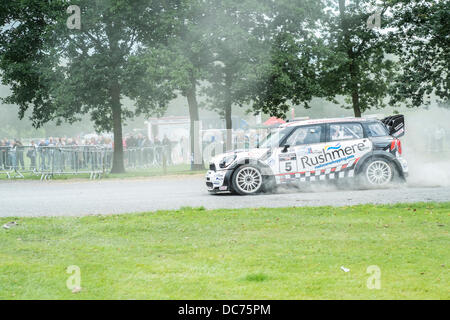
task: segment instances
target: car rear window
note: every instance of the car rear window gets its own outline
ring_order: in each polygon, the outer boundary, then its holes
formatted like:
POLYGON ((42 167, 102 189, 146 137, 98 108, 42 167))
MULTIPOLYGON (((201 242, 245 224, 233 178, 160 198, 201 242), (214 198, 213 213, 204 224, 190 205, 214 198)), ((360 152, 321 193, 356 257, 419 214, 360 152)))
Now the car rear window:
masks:
POLYGON ((387 128, 381 123, 379 122, 375 122, 373 123, 369 123, 367 126, 367 133, 368 137, 380 137, 389 135, 387 128))

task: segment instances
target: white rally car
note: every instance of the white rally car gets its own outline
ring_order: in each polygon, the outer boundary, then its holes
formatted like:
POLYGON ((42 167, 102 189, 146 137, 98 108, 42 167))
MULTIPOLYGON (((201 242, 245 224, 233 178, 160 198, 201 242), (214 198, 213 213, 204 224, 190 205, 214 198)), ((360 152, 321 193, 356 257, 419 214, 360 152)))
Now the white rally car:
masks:
POLYGON ((272 132, 256 149, 233 151, 214 157, 211 162, 206 177, 206 185, 209 192, 214 193, 224 191, 245 195, 257 193, 261 191, 269 191, 279 184, 294 184, 298 186, 304 183, 348 178, 357 180, 368 186, 381 186, 389 184, 395 178, 406 179, 408 172, 407 162, 402 158, 402 147, 399 139, 405 132, 403 115, 396 115, 382 120, 357 118, 347 118, 307 120, 288 122, 272 132))

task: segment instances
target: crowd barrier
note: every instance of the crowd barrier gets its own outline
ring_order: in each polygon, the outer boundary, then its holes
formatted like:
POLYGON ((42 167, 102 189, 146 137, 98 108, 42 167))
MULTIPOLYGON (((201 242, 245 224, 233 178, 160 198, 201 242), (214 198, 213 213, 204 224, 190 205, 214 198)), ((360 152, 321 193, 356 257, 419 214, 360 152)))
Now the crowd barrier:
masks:
MULTIPOLYGON (((25 173, 30 173, 34 175, 39 176, 41 180, 51 179, 54 175, 66 175, 89 174, 90 179, 95 179, 100 178, 112 168, 113 151, 111 147, 105 146, 99 146, 86 145, 82 146, 34 146, 0 147, 0 174, 4 174, 9 178, 23 178, 25 173)), ((169 166, 173 164, 171 149, 166 146, 154 146, 156 147, 129 148, 124 150, 124 163, 126 168, 147 168, 169 166)))

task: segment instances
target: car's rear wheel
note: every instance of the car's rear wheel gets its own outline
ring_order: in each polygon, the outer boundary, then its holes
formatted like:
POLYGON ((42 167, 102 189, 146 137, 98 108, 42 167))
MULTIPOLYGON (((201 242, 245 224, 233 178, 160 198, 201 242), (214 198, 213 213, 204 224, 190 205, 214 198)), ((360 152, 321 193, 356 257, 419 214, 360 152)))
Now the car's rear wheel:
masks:
POLYGON ((395 169, 391 163, 386 160, 382 159, 373 159, 366 163, 362 172, 362 176, 366 186, 371 187, 380 187, 388 185, 394 179, 395 169))
POLYGON ((255 166, 251 165, 245 165, 236 169, 232 177, 232 181, 233 191, 239 194, 244 195, 256 194, 261 190, 263 183, 263 177, 259 168, 255 166))

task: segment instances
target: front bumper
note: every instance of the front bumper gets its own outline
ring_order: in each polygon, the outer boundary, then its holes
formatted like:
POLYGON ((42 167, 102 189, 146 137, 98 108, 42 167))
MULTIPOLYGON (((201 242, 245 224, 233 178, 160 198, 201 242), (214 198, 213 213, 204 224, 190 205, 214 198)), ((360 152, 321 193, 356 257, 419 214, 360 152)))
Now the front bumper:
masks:
POLYGON ((206 184, 208 191, 212 192, 227 191, 231 191, 231 183, 230 185, 232 170, 223 170, 217 171, 209 170, 206 174, 205 178, 206 180, 206 184))

